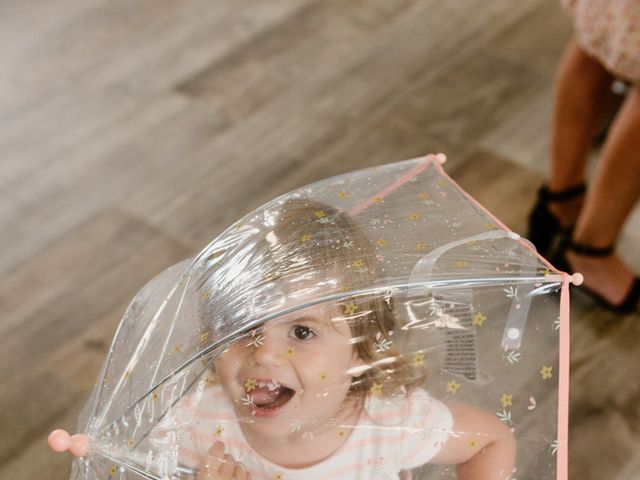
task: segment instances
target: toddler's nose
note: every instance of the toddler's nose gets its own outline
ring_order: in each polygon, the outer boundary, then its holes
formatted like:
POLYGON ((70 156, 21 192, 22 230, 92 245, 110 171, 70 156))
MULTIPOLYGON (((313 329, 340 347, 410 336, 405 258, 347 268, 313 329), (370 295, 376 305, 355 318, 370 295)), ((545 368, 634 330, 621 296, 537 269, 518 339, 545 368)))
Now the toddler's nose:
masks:
POLYGON ((278 342, 267 340, 252 351, 250 362, 257 365, 274 365, 276 366, 281 365, 286 361, 287 355, 287 347, 278 342))

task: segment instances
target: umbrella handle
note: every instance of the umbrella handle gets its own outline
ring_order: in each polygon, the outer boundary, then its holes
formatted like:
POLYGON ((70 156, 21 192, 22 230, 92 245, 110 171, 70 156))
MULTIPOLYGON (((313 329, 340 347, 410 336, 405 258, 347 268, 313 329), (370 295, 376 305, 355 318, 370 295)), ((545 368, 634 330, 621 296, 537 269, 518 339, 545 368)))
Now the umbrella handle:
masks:
POLYGON ((69 450, 71 454, 77 457, 83 457, 87 455, 88 449, 88 436, 85 434, 76 434, 72 436, 65 430, 58 429, 51 432, 48 437, 48 445, 50 449, 56 452, 61 453, 69 450))

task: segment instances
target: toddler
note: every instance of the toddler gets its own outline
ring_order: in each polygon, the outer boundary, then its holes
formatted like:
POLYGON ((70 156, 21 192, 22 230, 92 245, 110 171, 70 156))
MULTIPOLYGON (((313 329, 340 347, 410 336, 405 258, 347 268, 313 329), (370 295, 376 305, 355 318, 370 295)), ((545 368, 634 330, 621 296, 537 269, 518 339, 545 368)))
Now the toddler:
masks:
MULTIPOLYGON (((421 467, 431 462, 455 466, 458 480, 508 480, 514 470, 515 442, 509 429, 492 414, 464 404, 443 404, 424 389, 426 378, 425 349, 408 348, 409 325, 401 325, 394 312, 400 312, 399 298, 378 282, 380 262, 366 236, 347 213, 310 200, 286 200, 277 209, 265 211, 258 230, 254 224, 245 243, 239 242, 232 261, 223 268, 206 268, 195 291, 195 311, 201 321, 196 337, 204 340, 243 328, 250 331, 213 352, 212 365, 192 393, 182 397, 163 417, 141 444, 131 443, 128 456, 140 455, 139 464, 148 464, 154 479, 169 472, 194 480, 235 479, 305 479, 407 479, 422 477, 421 467)), ((88 435, 55 431, 49 437, 50 448, 83 457, 88 453, 88 435)))
MULTIPOLYGON (((430 396, 423 386, 426 380, 424 351, 404 352, 397 346, 402 335, 390 297, 375 289, 376 258, 367 239, 347 214, 311 200, 287 200, 258 250, 266 252, 263 271, 250 273, 264 278, 266 283, 277 286, 266 301, 280 298, 279 310, 286 312, 229 344, 216 358, 205 389, 183 399, 157 429, 179 425, 183 431, 179 455, 180 463, 198 468, 197 480, 228 479, 411 479, 411 471, 429 462, 456 465, 458 479, 502 480, 511 478, 515 459, 515 441, 508 428, 491 413, 463 404, 445 404, 430 396), (310 298, 326 300, 303 308, 294 308, 310 298), (345 291, 357 292, 345 300, 345 291)), ((260 298, 255 299, 254 311, 262 308, 260 298)))

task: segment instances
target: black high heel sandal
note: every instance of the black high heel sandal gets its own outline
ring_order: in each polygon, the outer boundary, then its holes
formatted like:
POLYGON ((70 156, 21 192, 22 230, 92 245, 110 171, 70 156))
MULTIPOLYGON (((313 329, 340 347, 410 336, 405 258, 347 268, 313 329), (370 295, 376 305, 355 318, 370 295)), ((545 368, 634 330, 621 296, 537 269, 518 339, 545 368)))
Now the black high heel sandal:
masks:
MULTIPOLYGON (((570 251, 582 256, 595 257, 606 257, 614 253, 614 246, 602 247, 595 247, 575 242, 568 235, 562 240, 558 251, 552 260, 552 264, 558 269, 569 273, 573 273, 572 268, 566 258, 566 252, 570 251)), ((579 287, 581 291, 585 293, 589 296, 600 306, 605 309, 616 313, 627 314, 639 312, 638 306, 640 301, 640 277, 636 276, 628 290, 623 300, 620 304, 614 304, 608 301, 597 292, 583 285, 579 287)))
POLYGON ((544 256, 549 255, 557 244, 558 240, 561 236, 569 236, 573 227, 563 228, 557 218, 548 208, 549 203, 561 202, 567 202, 585 194, 586 190, 585 184, 581 184, 574 187, 564 190, 556 192, 551 192, 548 187, 543 185, 539 190, 537 200, 529 216, 528 238, 534 245, 539 253, 544 256))

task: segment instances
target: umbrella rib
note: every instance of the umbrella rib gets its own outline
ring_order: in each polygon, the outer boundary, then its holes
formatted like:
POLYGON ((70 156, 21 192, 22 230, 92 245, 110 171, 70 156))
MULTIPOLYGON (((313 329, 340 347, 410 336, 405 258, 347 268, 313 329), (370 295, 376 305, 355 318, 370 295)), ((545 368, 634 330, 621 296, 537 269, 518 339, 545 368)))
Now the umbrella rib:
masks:
POLYGON ((388 186, 376 195, 359 204, 352 208, 349 213, 352 217, 357 215, 366 209, 371 205, 375 203, 376 198, 385 198, 414 177, 429 167, 434 160, 435 159, 428 156, 419 158, 416 166, 406 174, 388 186))

